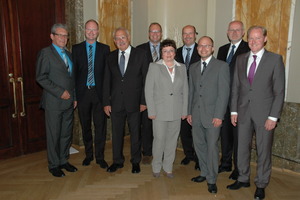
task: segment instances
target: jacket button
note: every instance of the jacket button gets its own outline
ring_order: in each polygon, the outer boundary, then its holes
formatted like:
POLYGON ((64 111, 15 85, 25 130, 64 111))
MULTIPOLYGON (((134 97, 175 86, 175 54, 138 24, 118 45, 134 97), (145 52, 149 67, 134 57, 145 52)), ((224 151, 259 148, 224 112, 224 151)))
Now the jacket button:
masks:
POLYGON ((172 93, 169 95, 172 96, 174 94, 172 93))

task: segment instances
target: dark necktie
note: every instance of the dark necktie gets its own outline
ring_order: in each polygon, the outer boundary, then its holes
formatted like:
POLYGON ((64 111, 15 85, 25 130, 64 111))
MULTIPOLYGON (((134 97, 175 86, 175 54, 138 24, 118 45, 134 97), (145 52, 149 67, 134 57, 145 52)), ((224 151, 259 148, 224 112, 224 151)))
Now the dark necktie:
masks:
POLYGON ((156 49, 157 45, 153 45, 153 50, 152 54, 153 62, 156 62, 158 59, 158 55, 156 49))
POLYGON ((253 55, 253 59, 254 59, 250 67, 248 75, 248 79, 251 86, 252 83, 255 75, 256 64, 256 61, 257 55, 253 55))
POLYGON ((188 70, 189 67, 190 61, 190 52, 191 48, 186 48, 187 52, 185 59, 185 64, 188 70))
POLYGON ((120 71, 122 75, 123 77, 125 72, 125 70, 124 72, 125 68, 125 54, 124 56, 125 52, 124 51, 120 52, 123 54, 120 56, 120 60, 119 65, 120 71))
POLYGON ((88 61, 88 76, 87 85, 89 86, 94 85, 94 80, 93 65, 93 48, 92 50, 93 46, 91 45, 89 45, 88 61))
POLYGON ((61 52, 62 54, 63 60, 65 64, 68 71, 69 73, 69 66, 66 54, 64 48, 61 52))
POLYGON ((203 68, 201 74, 202 76, 205 70, 206 70, 207 64, 206 62, 201 63, 203 64, 203 68))
POLYGON ((232 59, 234 54, 234 50, 236 46, 234 45, 232 45, 231 51, 228 56, 226 60, 226 61, 229 65, 232 59))

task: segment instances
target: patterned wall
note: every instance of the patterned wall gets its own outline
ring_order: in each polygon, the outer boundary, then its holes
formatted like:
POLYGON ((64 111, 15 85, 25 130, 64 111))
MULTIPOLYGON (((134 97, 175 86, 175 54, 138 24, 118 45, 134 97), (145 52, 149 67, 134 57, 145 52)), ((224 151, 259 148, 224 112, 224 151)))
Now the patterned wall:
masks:
POLYGON ((265 26, 268 31, 268 39, 266 47, 268 50, 282 55, 285 62, 286 58, 286 55, 288 40, 289 23, 291 6, 291 0, 240 0, 236 0, 236 19, 242 20, 245 26, 246 30, 253 25, 260 25, 265 26))

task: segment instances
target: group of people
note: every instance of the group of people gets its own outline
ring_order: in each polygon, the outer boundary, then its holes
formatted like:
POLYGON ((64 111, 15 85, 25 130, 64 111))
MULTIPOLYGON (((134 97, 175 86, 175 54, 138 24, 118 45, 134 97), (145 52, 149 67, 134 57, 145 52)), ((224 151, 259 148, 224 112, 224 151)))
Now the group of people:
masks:
POLYGON ((77 106, 81 125, 86 157, 81 164, 87 166, 95 159, 97 164, 109 172, 114 172, 123 167, 125 159, 123 153, 125 125, 127 120, 130 134, 132 174, 141 172, 140 163, 152 165, 153 176, 159 178, 162 171, 168 178, 174 178, 173 165, 176 153, 177 141, 180 134, 185 157, 180 163, 186 165, 194 161, 196 170, 201 170, 200 175, 190 179, 198 183, 206 181, 209 193, 217 193, 217 177, 219 173, 232 171, 229 178, 236 181, 226 188, 234 190, 250 186, 250 162, 252 139, 254 131, 256 136, 257 162, 256 190, 254 195, 255 199, 264 199, 271 172, 271 153, 274 129, 280 116, 284 100, 285 88, 285 77, 283 60, 280 55, 267 51, 264 47, 267 41, 267 30, 261 26, 251 26, 247 32, 248 43, 243 40, 245 32, 243 22, 233 21, 229 23, 227 33, 229 43, 219 48, 217 58, 213 57, 214 49, 214 40, 208 36, 202 36, 196 44, 197 30, 190 24, 182 28, 183 46, 177 49, 175 41, 171 39, 162 40, 162 29, 160 23, 152 23, 149 27, 149 41, 135 47, 130 45, 131 38, 128 30, 121 27, 116 29, 113 34, 113 39, 117 49, 111 52, 109 46, 98 42, 99 26, 95 20, 88 20, 85 24, 85 41, 72 47, 72 55, 66 48, 68 37, 68 28, 62 24, 54 24, 51 29, 52 44, 39 52, 36 67, 36 79, 43 89, 41 104, 45 111, 48 159, 48 167, 51 174, 57 177, 65 176, 63 169, 74 173, 78 169, 68 162, 69 152, 72 137, 73 111, 77 106), (111 118, 112 135, 113 163, 109 166, 104 158, 106 135, 106 116, 111 118), (221 137, 221 158, 219 163, 218 138, 221 137), (92 132, 92 120, 95 128, 94 138, 92 132))

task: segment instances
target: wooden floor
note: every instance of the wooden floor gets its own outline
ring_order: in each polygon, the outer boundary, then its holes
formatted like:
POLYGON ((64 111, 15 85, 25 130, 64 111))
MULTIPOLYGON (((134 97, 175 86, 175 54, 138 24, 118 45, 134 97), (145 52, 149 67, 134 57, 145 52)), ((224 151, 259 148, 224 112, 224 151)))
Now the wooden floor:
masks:
MULTIPOLYGON (((90 166, 83 167, 81 163, 84 157, 83 149, 79 149, 80 153, 72 154, 69 161, 78 168, 78 172, 72 173, 66 172, 66 176, 62 178, 55 178, 48 172, 46 155, 45 151, 32 154, 16 158, 0 161, 0 200, 88 200, 90 199, 97 200, 157 200, 242 200, 253 199, 255 188, 253 181, 254 174, 251 178, 251 188, 243 188, 237 191, 232 191, 225 188, 234 181, 228 179, 229 173, 223 173, 219 175, 217 183, 218 189, 218 194, 211 194, 207 191, 207 187, 206 183, 195 183, 190 181, 191 178, 199 175, 199 171, 194 170, 194 163, 184 166, 180 165, 180 162, 183 157, 183 152, 178 150, 174 167, 175 178, 170 179, 162 175, 159 179, 152 177, 151 165, 141 165, 141 173, 132 175, 129 154, 129 143, 127 137, 124 152, 126 159, 124 168, 120 169, 115 173, 108 173, 93 162, 90 166)), ((273 169, 270 185, 266 188, 266 200, 293 200, 300 199, 300 175, 292 172, 277 169, 273 169)), ((106 151, 106 159, 111 165, 112 157, 111 144, 107 142, 106 151)), ((252 167, 252 174, 256 173, 254 164, 252 167)))

